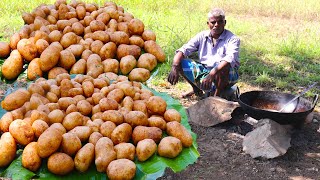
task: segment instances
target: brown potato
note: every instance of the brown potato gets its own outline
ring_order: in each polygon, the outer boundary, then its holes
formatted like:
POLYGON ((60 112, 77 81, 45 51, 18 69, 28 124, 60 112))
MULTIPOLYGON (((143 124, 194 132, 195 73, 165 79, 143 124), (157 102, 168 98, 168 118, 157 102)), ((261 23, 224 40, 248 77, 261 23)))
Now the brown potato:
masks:
POLYGON ((137 143, 136 151, 137 157, 139 161, 145 161, 151 157, 157 150, 157 144, 153 141, 155 140, 149 139, 145 139, 140 141, 137 143))
POLYGON ((34 40, 34 42, 36 42, 40 39, 42 39, 48 42, 50 41, 48 34, 46 32, 38 30, 39 31, 35 31, 34 40))
MULTIPOLYGON (((103 42, 99 40, 96 40, 92 42, 90 46, 90 50, 95 54, 99 54, 101 50, 101 49, 104 45, 104 43, 103 42)), ((101 57, 100 60, 101 62, 101 57)))
POLYGON ((47 162, 48 169, 51 173, 59 175, 65 175, 71 172, 74 168, 74 162, 72 158, 68 155, 64 153, 57 152, 53 154, 48 158, 48 164, 47 162))
POLYGON ((91 114, 92 109, 92 105, 87 101, 86 100, 82 100, 77 103, 77 108, 79 112, 83 115, 87 116, 87 115, 91 114))
POLYGON ((110 121, 116 124, 117 125, 119 125, 123 123, 124 119, 123 115, 118 111, 114 110, 106 110, 108 111, 104 111, 102 115, 102 120, 105 121, 110 121))
POLYGON ((119 22, 117 25, 117 30, 120 31, 124 32, 129 35, 128 22, 119 22))
POLYGON ((27 89, 20 88, 19 89, 12 93, 6 96, 2 102, 1 103, 2 108, 8 111, 10 111, 19 108, 24 105, 25 102, 29 101, 31 96, 29 92, 29 91, 25 90, 27 89))
POLYGON ((117 155, 117 159, 128 159, 132 161, 134 160, 135 154, 135 149, 136 149, 134 145, 130 143, 120 143, 114 146, 114 150, 116 151, 117 155))
POLYGON ((129 77, 128 75, 130 81, 134 81, 143 82, 147 81, 150 77, 150 71, 144 68, 135 68, 129 73, 129 77))
POLYGON ((152 115, 152 116, 148 118, 149 126, 152 127, 157 127, 164 131, 165 129, 166 131, 166 122, 163 118, 162 116, 154 115, 152 115))
POLYGON ((140 111, 144 113, 146 115, 148 115, 148 111, 146 103, 144 100, 135 100, 133 103, 133 111, 140 111))
MULTIPOLYGON (((66 73, 68 73, 68 71, 61 67, 56 67, 52 68, 50 71, 49 69, 48 75, 48 79, 55 79, 58 75, 66 73)), ((60 56, 59 54, 58 56, 60 56)))
POLYGON ((83 115, 81 113, 77 112, 71 112, 70 114, 66 115, 64 119, 63 120, 62 124, 66 129, 68 131, 78 126, 82 126, 83 124, 83 119, 82 121, 83 115))
POLYGON ((48 36, 49 36, 49 39, 50 43, 55 42, 60 42, 61 39, 63 35, 59 30, 53 30, 53 32, 52 30, 48 36))
POLYGON ((38 139, 38 153, 41 158, 45 158, 50 156, 52 154, 57 151, 60 146, 62 139, 62 132, 57 129, 58 128, 53 128, 51 125, 49 128, 42 133, 38 139))
POLYGON ((51 44, 48 48, 46 48, 40 56, 40 66, 42 71, 48 71, 54 67, 55 66, 56 66, 59 60, 60 54, 61 49, 56 46, 51 44))
POLYGON ((62 135, 61 149, 62 151, 70 156, 72 156, 76 154, 81 148, 82 147, 80 139, 73 133, 66 133, 62 135))
POLYGON ((108 24, 108 23, 110 19, 110 17, 108 13, 106 12, 104 12, 100 14, 96 17, 96 20, 103 22, 104 24, 108 24))
POLYGON ((135 144, 136 144, 140 141, 144 139, 152 139, 157 143, 159 143, 162 137, 162 130, 160 128, 154 127, 138 126, 134 128, 132 135, 132 139, 134 143, 135 144))
POLYGON ((131 140, 132 131, 132 127, 127 123, 123 123, 119 125, 112 131, 111 135, 111 139, 112 141, 115 145, 121 143, 129 142, 130 138, 131 140))
POLYGON ((11 49, 8 43, 4 42, 0 42, 0 58, 6 58, 10 55, 11 49))
POLYGON ((98 140, 104 136, 100 133, 98 132, 93 132, 90 136, 88 142, 93 144, 94 146, 98 140))
POLYGON ((132 111, 133 109, 133 105, 134 101, 133 100, 130 96, 126 96, 123 100, 122 103, 122 107, 127 109, 128 111, 132 111))
POLYGON ((41 85, 40 85, 36 83, 31 83, 28 88, 28 92, 29 91, 31 95, 35 93, 37 93, 42 96, 46 95, 45 94, 45 92, 41 85))
POLYGON ((25 24, 32 24, 34 21, 34 17, 31 13, 23 12, 22 15, 22 19, 24 20, 25 24))
POLYGON ((61 39, 60 42, 63 47, 64 48, 70 47, 69 46, 77 43, 77 40, 78 36, 73 32, 69 32, 65 34, 64 34, 61 39))
POLYGON ((147 40, 149 41, 145 41, 144 46, 144 50, 148 53, 152 54, 156 57, 158 62, 165 62, 166 58, 165 54, 161 47, 154 41, 152 40, 147 40))
POLYGON ((72 24, 72 22, 68 20, 62 19, 63 20, 58 20, 56 24, 58 28, 59 31, 63 31, 67 26, 71 26, 72 24))
POLYGON ((17 49, 17 45, 21 38, 19 34, 20 33, 17 33, 13 34, 10 38, 10 43, 9 44, 12 50, 13 50, 17 49))
POLYGON ((94 86, 92 82, 90 81, 85 81, 82 83, 82 87, 85 97, 91 97, 94 92, 94 86))
POLYGON ((23 58, 29 62, 38 56, 38 51, 36 46, 33 42, 28 39, 21 39, 18 43, 17 45, 17 49, 23 58))
POLYGON ((169 135, 177 138, 181 141, 183 146, 185 147, 189 147, 192 146, 193 140, 193 139, 190 133, 183 125, 176 121, 172 121, 167 123, 167 130, 166 130, 169 135))
POLYGON ((65 116, 65 115, 62 110, 58 109, 56 109, 52 111, 48 114, 49 122, 49 124, 58 123, 62 123, 65 116))
POLYGON ((143 34, 142 35, 143 40, 146 41, 151 40, 156 41, 156 36, 154 32, 150 30, 144 30, 143 34))
POLYGON ((135 45, 120 44, 117 49, 117 55, 118 59, 122 59, 120 58, 124 57, 128 55, 131 55, 135 57, 135 59, 138 59, 141 54, 141 48, 139 46, 135 45))
POLYGON ((124 118, 124 122, 128 123, 129 124, 133 127, 140 126, 148 126, 148 116, 142 112, 140 111, 131 111, 125 115, 124 118))
POLYGON ((110 121, 107 121, 103 123, 100 127, 100 133, 105 137, 111 138, 111 135, 113 131, 116 127, 116 124, 110 121))
POLYGON ((49 44, 46 40, 42 39, 40 39, 36 41, 36 44, 35 44, 38 51, 38 54, 41 54, 49 45, 49 44))
POLYGON ((86 15, 86 10, 84 6, 83 5, 79 5, 76 7, 76 11, 78 19, 80 20, 84 19, 84 18, 86 15))
POLYGON ((112 72, 117 74, 119 71, 119 65, 120 65, 118 60, 114 59, 107 59, 102 62, 104 68, 104 72, 112 72))
POLYGON ((27 169, 34 172, 38 170, 40 168, 41 164, 41 159, 37 152, 38 146, 37 147, 37 142, 32 142, 26 146, 23 151, 22 156, 22 166, 27 169))
POLYGON ((120 69, 121 73, 125 75, 129 74, 132 69, 136 67, 137 61, 134 56, 130 55, 129 55, 122 57, 120 61, 120 69))
POLYGON ((70 104, 66 110, 64 111, 66 111, 66 115, 67 115, 73 112, 78 112, 77 106, 74 104, 70 104))
POLYGON ((1 117, 0 122, 0 131, 5 132, 9 132, 9 128, 10 124, 14 121, 14 119, 11 112, 7 112, 1 117))
POLYGON ((113 99, 117 101, 119 103, 123 100, 124 96, 125 96, 123 91, 120 89, 114 89, 110 91, 107 96, 108 99, 113 99))
POLYGON ((102 30, 97 31, 93 32, 91 39, 92 38, 94 40, 98 40, 104 43, 102 44, 106 44, 105 43, 109 42, 110 38, 108 33, 102 30))
POLYGON ((42 133, 47 129, 49 128, 48 124, 44 121, 39 119, 37 120, 36 120, 32 123, 32 127, 34 134, 36 138, 39 138, 42 133))
POLYGON ((14 159, 16 155, 16 151, 17 147, 15 140, 12 135, 8 132, 6 132, 2 134, 0 141, 0 168, 8 166, 14 159))
POLYGON ((80 44, 74 44, 72 45, 71 45, 66 49, 72 52, 71 53, 76 57, 74 58, 80 58, 84 50, 84 46, 80 44))
POLYGON ((167 105, 166 101, 162 98, 158 96, 153 96, 149 98, 147 102, 147 106, 148 110, 155 114, 163 115, 166 110, 167 105))
POLYGON ((69 131, 71 133, 73 133, 77 135, 81 141, 82 142, 84 142, 88 140, 92 132, 90 128, 91 127, 85 126, 78 126, 69 131))
POLYGON ((133 179, 135 175, 136 171, 136 166, 134 162, 127 159, 119 159, 112 161, 107 168, 107 170, 106 172, 108 176, 108 178, 113 179, 133 179))
POLYGON ((63 97, 68 97, 69 93, 69 90, 73 88, 73 85, 70 79, 62 79, 60 83, 60 96, 63 97))
POLYGON ((90 55, 87 61, 87 75, 92 76, 90 77, 96 78, 101 74, 103 73, 104 69, 103 65, 102 65, 100 56, 96 54, 91 54, 93 55, 90 55))
POLYGON ((73 55, 71 51, 66 49, 66 50, 61 51, 60 53, 59 64, 58 62, 59 66, 60 66, 67 70, 71 69, 71 68, 76 62, 75 56, 73 55))
POLYGON ((126 33, 122 31, 117 31, 113 32, 110 36, 110 41, 114 42, 118 47, 121 44, 129 44, 129 35, 126 33))
POLYGON ((181 141, 177 138, 170 136, 166 136, 168 137, 164 137, 160 142, 158 146, 158 155, 164 157, 170 158, 174 158, 178 156, 182 150, 182 145, 181 141))
POLYGON ((116 100, 107 98, 103 98, 99 101, 99 105, 102 112, 106 111, 107 110, 117 110, 118 108, 118 104, 116 100))
POLYGON ((58 103, 61 109, 64 110, 65 110, 72 104, 76 105, 77 101, 76 103, 76 100, 70 97, 61 97, 58 101, 58 103))
POLYGON ((113 42, 109 42, 105 44, 100 50, 99 54, 103 60, 106 59, 110 59, 115 58, 117 51, 117 45, 113 42))
POLYGON ((38 58, 36 58, 30 62, 28 66, 27 75, 27 76, 29 80, 34 80, 39 77, 42 77, 43 75, 43 73, 40 66, 40 59, 38 58))
POLYGON ((176 121, 180 123, 181 121, 181 116, 179 112, 177 110, 173 109, 167 109, 164 114, 164 116, 163 114, 164 118, 167 122, 176 121))
POLYGON ((105 29, 105 24, 102 22, 98 20, 95 20, 91 21, 89 25, 92 32, 99 31, 104 31, 105 29))
POLYGON ((157 60, 155 56, 149 53, 146 53, 142 54, 139 58, 137 62, 137 67, 140 68, 144 68, 150 70, 148 71, 152 71, 157 65, 157 60))
POLYGON ((82 147, 77 153, 74 159, 75 167, 78 171, 83 172, 87 171, 89 168, 91 164, 94 159, 95 148, 94 144, 90 143, 88 143, 82 147))
POLYGON ((140 36, 134 35, 130 37, 129 40, 129 44, 132 45, 136 45, 140 47, 141 48, 145 47, 144 46, 144 41, 140 36))
POLYGON ((116 159, 116 152, 114 151, 114 147, 113 143, 110 139, 106 137, 103 137, 99 139, 95 146, 95 164, 98 172, 106 172, 106 170, 110 162, 116 159))
POLYGON ((6 59, 2 65, 2 69, 1 70, 3 77, 9 80, 12 80, 18 77, 22 71, 23 69, 23 59, 21 55, 18 50, 13 50, 10 54, 10 56, 6 59))
POLYGON ((140 91, 141 97, 140 95, 141 100, 146 100, 147 101, 151 96, 155 96, 154 95, 150 90, 146 89, 141 89, 140 91))
POLYGON ((71 67, 70 74, 85 74, 86 72, 86 66, 87 68, 86 60, 82 59, 79 60, 71 67))
POLYGON ((128 25, 129 33, 132 35, 142 35, 142 34, 144 31, 144 23, 140 20, 136 18, 135 18, 131 20, 130 21, 128 25))

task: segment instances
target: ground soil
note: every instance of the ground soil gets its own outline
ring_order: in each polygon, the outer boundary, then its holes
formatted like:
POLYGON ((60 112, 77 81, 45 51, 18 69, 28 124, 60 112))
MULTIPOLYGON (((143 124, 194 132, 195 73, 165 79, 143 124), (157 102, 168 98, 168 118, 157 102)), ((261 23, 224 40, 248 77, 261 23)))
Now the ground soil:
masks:
MULTIPOLYGON (((291 146, 285 155, 274 159, 254 159, 249 155, 244 153, 242 146, 243 137, 254 128, 251 125, 243 121, 228 122, 211 127, 203 127, 190 122, 191 128, 197 135, 198 150, 200 155, 196 163, 189 165, 184 171, 175 173, 171 170, 167 169, 164 176, 158 179, 164 180, 179 179, 189 180, 194 179, 217 179, 221 180, 246 179, 254 180, 261 179, 291 179, 293 180, 320 179, 320 132, 317 131, 319 127, 320 115, 317 108, 314 112, 314 117, 310 123, 306 124, 299 130, 295 130, 292 134, 291 146)), ((170 86, 159 87, 152 87, 160 92, 165 92, 178 99, 186 109, 197 102, 197 98, 194 96, 185 99, 179 98, 182 92, 170 86)), ((246 91, 251 89, 244 89, 246 91)))

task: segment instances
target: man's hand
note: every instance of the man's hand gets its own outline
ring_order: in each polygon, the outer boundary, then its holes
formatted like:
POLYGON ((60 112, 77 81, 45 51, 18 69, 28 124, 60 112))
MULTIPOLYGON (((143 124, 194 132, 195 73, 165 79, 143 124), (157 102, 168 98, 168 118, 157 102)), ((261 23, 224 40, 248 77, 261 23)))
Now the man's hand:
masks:
POLYGON ((214 80, 214 78, 217 72, 215 68, 213 68, 210 72, 202 81, 202 82, 200 86, 201 89, 205 91, 210 91, 212 87, 212 84, 214 80))
POLYGON ((174 85, 178 82, 180 70, 181 72, 182 70, 180 65, 173 65, 169 74, 168 78, 168 82, 169 82, 173 85, 174 85))

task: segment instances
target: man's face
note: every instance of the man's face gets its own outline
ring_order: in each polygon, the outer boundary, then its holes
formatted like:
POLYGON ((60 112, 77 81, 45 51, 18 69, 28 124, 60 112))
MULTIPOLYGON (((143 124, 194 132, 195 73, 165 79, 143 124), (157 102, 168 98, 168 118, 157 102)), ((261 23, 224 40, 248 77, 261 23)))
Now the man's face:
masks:
POLYGON ((209 28, 211 32, 211 35, 215 38, 219 37, 220 35, 224 30, 224 28, 226 23, 225 19, 224 19, 220 16, 216 17, 213 17, 209 18, 209 19, 207 23, 209 28))

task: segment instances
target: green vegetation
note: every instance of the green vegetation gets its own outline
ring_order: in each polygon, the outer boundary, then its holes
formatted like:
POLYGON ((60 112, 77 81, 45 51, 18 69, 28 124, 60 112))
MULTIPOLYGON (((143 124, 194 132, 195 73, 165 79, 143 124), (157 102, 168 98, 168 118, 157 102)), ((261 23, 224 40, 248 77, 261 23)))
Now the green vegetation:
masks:
MULTIPOLYGON (((124 7, 126 11, 130 12, 136 17, 142 20, 148 29, 152 29, 157 35, 157 41, 166 52, 168 60, 159 70, 158 74, 153 82, 154 84, 165 83, 170 67, 175 50, 180 47, 198 32, 207 28, 206 21, 206 16, 211 7, 222 7, 226 12, 227 23, 226 28, 230 30, 239 36, 241 40, 241 65, 240 72, 241 78, 239 83, 240 87, 255 86, 271 90, 277 90, 296 93, 313 82, 320 82, 320 26, 319 19, 320 5, 317 0, 310 0, 302 1, 296 0, 280 1, 272 0, 268 1, 256 0, 247 1, 245 0, 234 1, 230 0, 216 1, 206 0, 201 1, 191 0, 175 0, 171 1, 159 0, 137 0, 125 1, 115 0, 116 3, 124 7)), ((25 11, 29 12, 42 3, 48 3, 52 4, 54 0, 34 0, 29 2, 17 0, 2 0, 0 3, 0 41, 8 41, 8 39, 14 32, 18 31, 23 24, 21 17, 21 13, 25 11)), ((100 5, 105 1, 99 0, 86 0, 86 2, 95 2, 100 5)), ((309 95, 310 96, 314 93, 320 93, 320 89, 314 88, 309 95)), ((184 88, 183 84, 175 87, 178 88, 184 88)))

